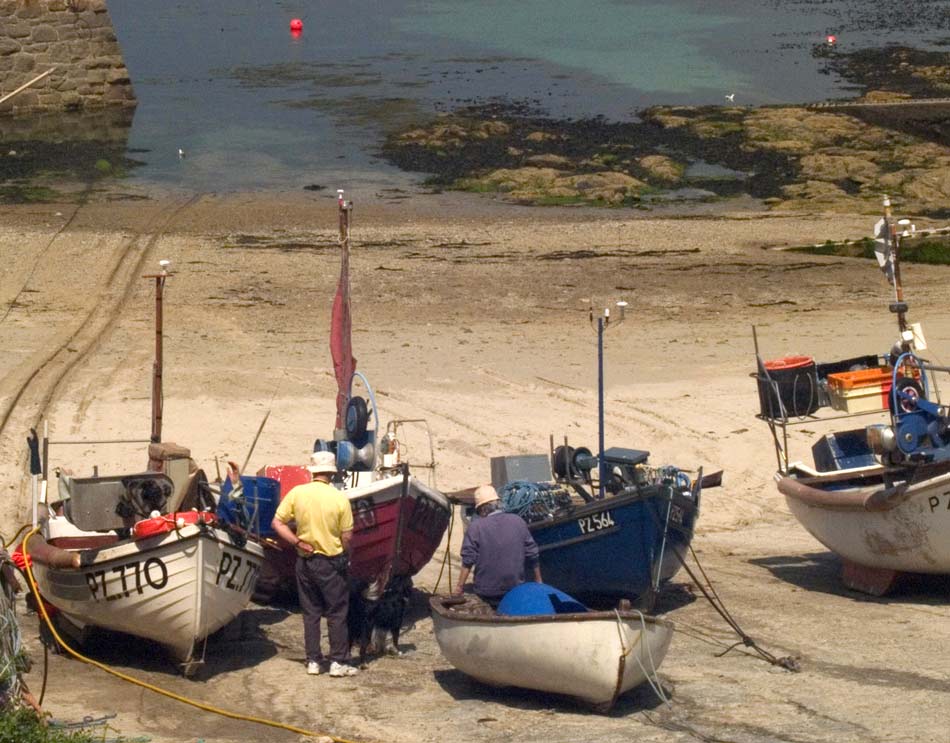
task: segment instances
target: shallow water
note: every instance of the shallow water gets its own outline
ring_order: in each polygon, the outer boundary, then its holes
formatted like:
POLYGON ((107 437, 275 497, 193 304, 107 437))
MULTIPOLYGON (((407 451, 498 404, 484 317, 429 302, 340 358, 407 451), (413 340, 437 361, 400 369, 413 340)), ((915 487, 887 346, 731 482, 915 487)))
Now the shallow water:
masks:
POLYGON ((811 50, 833 32, 843 50, 879 44, 881 39, 927 46, 946 33, 947 2, 887 2, 722 0, 714 3, 697 0, 508 0, 353 0, 343 3, 278 0, 205 0, 200 3, 110 0, 109 6, 139 101, 128 141, 136 159, 145 162, 130 178, 189 190, 296 189, 309 185, 367 188, 406 187, 420 180, 380 160, 376 153, 386 131, 461 105, 497 99, 526 105, 555 117, 629 119, 642 107, 662 103, 727 103, 724 95, 735 93, 735 104, 796 103, 849 95, 845 82, 820 72, 811 50), (288 22, 295 16, 304 20, 303 34, 291 35, 288 22))

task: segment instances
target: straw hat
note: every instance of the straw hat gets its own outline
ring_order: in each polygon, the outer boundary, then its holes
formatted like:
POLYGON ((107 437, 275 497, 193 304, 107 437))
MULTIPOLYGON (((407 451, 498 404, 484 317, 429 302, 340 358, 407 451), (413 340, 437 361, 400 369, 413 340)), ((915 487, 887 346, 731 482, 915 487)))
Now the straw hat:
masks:
POLYGON ((485 504, 500 500, 497 492, 493 486, 489 484, 485 484, 476 488, 474 495, 474 503, 476 509, 485 504))
POLYGON ((313 474, 337 474, 336 457, 332 452, 326 451, 318 451, 311 454, 311 463, 307 466, 307 470, 313 474))

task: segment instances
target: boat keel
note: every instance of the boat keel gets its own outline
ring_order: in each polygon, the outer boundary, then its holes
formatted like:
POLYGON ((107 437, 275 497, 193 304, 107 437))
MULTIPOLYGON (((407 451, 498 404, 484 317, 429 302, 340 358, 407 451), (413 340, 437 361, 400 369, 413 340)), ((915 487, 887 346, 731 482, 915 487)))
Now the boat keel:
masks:
POLYGON ((853 590, 879 597, 887 594, 895 587, 903 572, 882 568, 876 568, 858 564, 842 558, 841 579, 845 586, 853 590))

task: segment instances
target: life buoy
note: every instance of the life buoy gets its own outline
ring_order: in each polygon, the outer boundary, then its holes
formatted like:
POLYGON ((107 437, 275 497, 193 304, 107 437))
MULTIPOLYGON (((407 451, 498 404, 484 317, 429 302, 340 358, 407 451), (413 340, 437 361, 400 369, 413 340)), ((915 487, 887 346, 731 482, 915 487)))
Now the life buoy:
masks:
POLYGON ((215 521, 215 515, 209 512, 187 511, 156 516, 136 522, 133 526, 132 533, 134 539, 141 539, 166 533, 189 524, 199 524, 212 525, 215 521))

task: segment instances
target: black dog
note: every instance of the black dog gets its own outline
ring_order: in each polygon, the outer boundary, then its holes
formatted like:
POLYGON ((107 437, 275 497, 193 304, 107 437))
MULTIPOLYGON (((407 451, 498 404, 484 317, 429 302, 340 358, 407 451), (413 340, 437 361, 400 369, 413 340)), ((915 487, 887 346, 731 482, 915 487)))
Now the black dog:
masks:
POLYGON ((400 632, 405 612, 410 600, 412 581, 409 576, 396 576, 390 580, 380 595, 377 585, 363 582, 351 582, 348 616, 348 624, 350 647, 358 643, 359 648, 359 665, 364 666, 368 651, 378 656, 386 653, 387 635, 392 636, 392 654, 399 655, 398 644, 400 632))

